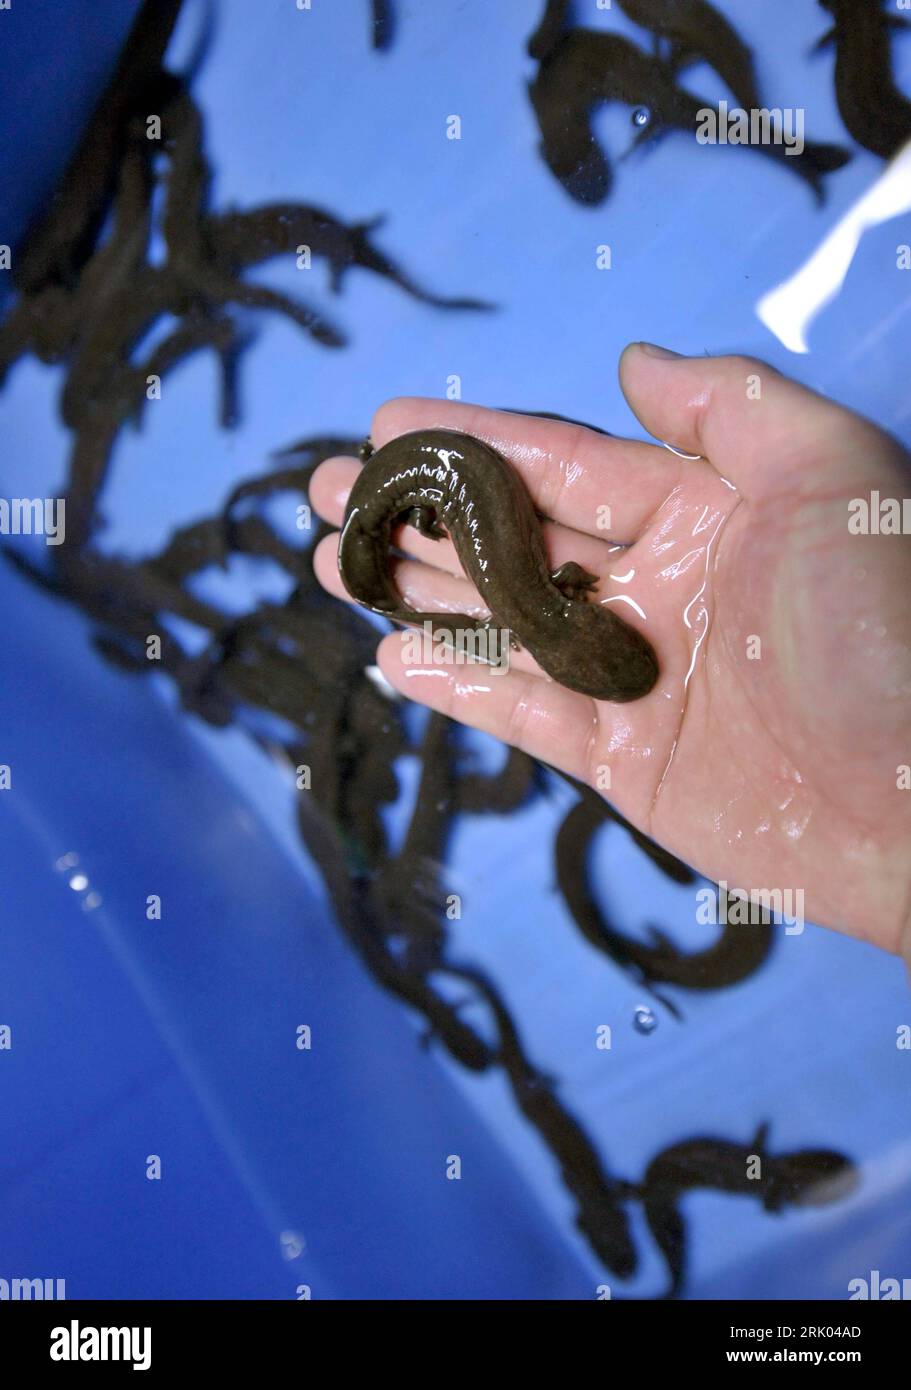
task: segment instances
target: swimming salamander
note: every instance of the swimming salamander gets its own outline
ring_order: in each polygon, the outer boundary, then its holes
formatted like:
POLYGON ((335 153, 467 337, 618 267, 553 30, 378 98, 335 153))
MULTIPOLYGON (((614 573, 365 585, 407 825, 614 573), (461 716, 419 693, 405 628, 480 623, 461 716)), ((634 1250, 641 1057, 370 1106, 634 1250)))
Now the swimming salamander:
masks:
POLYGON ((911 137, 911 103, 896 87, 892 71, 890 30, 906 26, 907 20, 897 14, 886 15, 877 0, 820 0, 820 4, 831 12, 834 22, 832 28, 816 43, 817 50, 834 39, 836 53, 835 74, 835 92, 840 113, 846 128, 858 143, 880 157, 889 158, 911 137))
MULTIPOLYGON (((648 107, 652 114, 649 139, 675 128, 695 137, 702 113, 714 105, 677 86, 670 66, 644 52, 619 34, 578 28, 565 34, 542 62, 528 91, 541 134, 540 152, 551 171, 574 200, 593 206, 605 200, 612 183, 611 167, 592 130, 592 116, 605 102, 648 107)), ((747 146, 785 166, 808 182, 819 202, 823 202, 823 176, 845 165, 851 153, 836 146, 806 141, 800 154, 793 154, 781 143, 747 146)))
POLYGON ((372 46, 375 50, 382 51, 387 50, 391 45, 395 27, 395 19, 390 0, 372 0, 372 12, 370 25, 372 46))
POLYGON ((627 936, 612 926, 602 910, 589 875, 590 845, 606 819, 608 809, 600 796, 586 788, 581 800, 569 810, 556 835, 555 854, 557 881, 568 908, 583 935, 597 948, 609 954, 618 964, 635 972, 643 983, 675 1013, 676 1009, 653 988, 659 982, 699 991, 724 988, 750 977, 768 959, 774 940, 772 925, 766 922, 742 926, 726 923, 715 943, 697 952, 683 952, 657 927, 650 927, 651 945, 627 936))
POLYGON ((527 41, 527 53, 541 63, 552 52, 568 28, 569 0, 547 0, 544 13, 537 28, 527 41))
POLYGON ((739 106, 748 111, 760 107, 752 54, 729 21, 707 0, 619 0, 620 7, 631 20, 653 33, 656 43, 662 37, 670 43, 670 67, 674 73, 693 63, 705 61, 715 70, 735 96, 739 106))
POLYGON ((490 445, 460 432, 436 429, 405 434, 387 443, 367 460, 350 493, 338 550, 339 571, 348 593, 360 604, 396 622, 420 626, 429 621, 453 646, 459 646, 456 631, 508 628, 553 679, 567 687, 600 700, 629 701, 649 693, 657 677, 657 663, 651 647, 641 635, 607 608, 583 601, 597 579, 572 561, 550 574, 537 515, 516 471, 490 445), (492 617, 485 619, 408 609, 396 589, 390 572, 389 549, 392 530, 398 522, 407 522, 428 538, 439 539, 448 531, 468 578, 475 584, 492 617))
POLYGON ((129 32, 114 73, 99 102, 53 196, 29 228, 17 260, 15 278, 18 289, 32 293, 51 283, 72 286, 91 252, 92 242, 101 224, 127 143, 130 118, 138 111, 145 115, 148 89, 161 72, 163 59, 184 0, 144 0, 129 32))
POLYGON ((629 1278, 637 1271, 638 1255, 624 1201, 636 1193, 636 1188, 611 1174, 584 1128, 560 1100, 554 1080, 540 1073, 528 1057, 515 1023, 497 989, 477 968, 446 961, 438 966, 439 972, 469 984, 491 1010, 497 1031, 496 1059, 503 1068, 519 1109, 539 1134, 560 1166, 563 1183, 576 1202, 575 1224, 604 1265, 620 1278, 629 1278))
POLYGON ((682 1291, 686 1270, 686 1228, 679 1204, 687 1192, 698 1189, 758 1197, 767 1212, 777 1213, 790 1205, 801 1207, 824 1205, 847 1196, 858 1184, 858 1171, 846 1156, 834 1150, 799 1150, 771 1156, 767 1151, 768 1124, 761 1124, 751 1143, 745 1146, 715 1137, 697 1137, 664 1149, 648 1166, 639 1194, 648 1226, 667 1263, 671 1283, 664 1297, 674 1298, 682 1291), (750 1177, 753 1159, 761 1160, 760 1173, 750 1177))

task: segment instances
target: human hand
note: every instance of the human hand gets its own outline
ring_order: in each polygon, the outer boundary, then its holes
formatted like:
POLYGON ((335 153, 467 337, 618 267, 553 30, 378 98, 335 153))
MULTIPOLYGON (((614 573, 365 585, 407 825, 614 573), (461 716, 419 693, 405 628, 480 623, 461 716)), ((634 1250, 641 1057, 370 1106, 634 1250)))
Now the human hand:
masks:
MULTIPOLYGON (((405 665, 399 633, 380 642, 378 664, 396 689, 598 787, 610 768, 609 799, 634 825, 711 878, 745 891, 803 889, 806 917, 896 951, 903 948, 911 964, 911 789, 902 789, 900 769, 911 761, 911 538, 850 533, 849 500, 911 496, 909 459, 896 442, 868 422, 748 358, 677 358, 636 343, 621 357, 621 386, 643 427, 692 459, 652 444, 609 437, 565 423, 435 400, 400 399, 382 406, 371 430, 376 447, 407 431, 439 426, 461 430, 492 443, 519 470, 540 513, 552 568, 573 559, 601 577, 591 601, 607 603, 647 635, 659 657, 659 682, 646 698, 623 706, 595 701, 548 681, 527 652, 514 653, 508 675, 485 679, 483 667, 405 665), (610 507, 610 530, 599 530, 599 508, 610 507)), ((410 608, 478 613, 484 611, 449 542, 428 540, 403 527, 395 539, 410 558, 395 563, 396 583, 410 608)), ((340 525, 357 462, 333 458, 314 473, 310 501, 327 520, 340 525)), ((316 574, 329 591, 347 598, 337 571, 337 536, 317 547, 316 574)))

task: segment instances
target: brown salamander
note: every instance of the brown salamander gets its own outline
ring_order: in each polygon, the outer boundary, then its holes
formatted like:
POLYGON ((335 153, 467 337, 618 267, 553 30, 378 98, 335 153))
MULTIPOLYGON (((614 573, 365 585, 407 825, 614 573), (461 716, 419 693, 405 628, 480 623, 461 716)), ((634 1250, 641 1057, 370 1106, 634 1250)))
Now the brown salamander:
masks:
POLYGON ((461 432, 437 429, 406 434, 387 443, 368 460, 350 493, 338 551, 339 570, 347 591, 358 603, 398 623, 421 626, 427 621, 455 647, 463 646, 456 633, 506 627, 552 678, 567 687, 600 700, 629 701, 649 693, 659 672, 654 654, 647 640, 610 610, 583 600, 596 578, 573 561, 550 573, 537 514, 517 472, 489 445, 461 432), (390 570, 389 546, 394 526, 405 521, 425 536, 437 540, 448 532, 468 578, 474 583, 491 614, 489 619, 410 610, 396 590, 390 570))
POLYGON ((839 111, 846 128, 858 143, 880 157, 889 158, 911 137, 911 102, 896 86, 893 75, 890 35, 893 30, 907 27, 907 19, 897 14, 886 14, 878 0, 820 0, 820 4, 832 14, 834 25, 816 44, 819 49, 834 39, 836 53, 835 88, 839 111))
POLYGON ((541 62, 550 54, 569 27, 569 0, 547 0, 544 12, 537 28, 528 40, 527 51, 530 56, 541 62))
MULTIPOLYGON (((649 139, 676 128, 694 137, 703 112, 715 105, 676 85, 671 67, 646 53, 619 34, 578 28, 563 36, 541 64, 528 91, 541 133, 540 152, 550 169, 573 199, 592 206, 603 202, 613 181, 610 165, 592 129, 592 116, 606 102, 648 107, 652 115, 649 139)), ((805 179, 819 202, 823 201, 823 176, 845 165, 851 153, 836 146, 806 141, 800 154, 791 154, 782 143, 747 145, 805 179)))
POLYGON ((17 259, 16 284, 21 291, 36 291, 49 284, 72 285, 91 253, 93 240, 101 225, 126 146, 130 119, 137 113, 145 114, 148 88, 160 73, 163 60, 184 0, 144 0, 131 28, 112 77, 101 98, 52 198, 30 226, 17 259))
POLYGON ((712 66, 734 95, 740 107, 748 111, 760 107, 752 53, 725 16, 707 0, 619 0, 620 7, 631 20, 653 33, 656 42, 662 38, 670 42, 670 67, 675 74, 685 67, 703 60, 712 66))
POLYGON ((669 938, 655 927, 651 928, 652 944, 643 943, 614 929, 602 911, 589 876, 589 852, 592 841, 606 819, 607 805, 594 793, 587 789, 581 800, 568 812, 556 836, 555 851, 557 882, 570 912, 583 935, 597 948, 634 973, 676 1015, 677 1009, 653 988, 656 983, 667 983, 693 990, 713 990, 733 985, 751 976, 767 960, 774 942, 773 930, 769 922, 740 926, 726 924, 716 942, 700 951, 688 953, 679 950, 669 938))
POLYGON ((846 1197, 858 1184, 858 1171, 846 1156, 834 1150, 801 1150, 773 1155, 766 1151, 768 1124, 762 1124, 748 1146, 713 1137, 697 1137, 666 1148, 649 1164, 640 1191, 648 1225, 667 1264, 671 1281, 665 1297, 678 1297, 684 1286, 687 1253, 686 1228, 680 1208, 681 1199, 690 1191, 701 1189, 758 1197, 767 1212, 777 1213, 789 1206, 820 1206, 846 1197), (760 1173, 752 1177, 751 1159, 761 1160, 760 1173))
POLYGON ((540 1073, 528 1058, 521 1037, 502 997, 482 972, 466 965, 446 962, 440 965, 439 972, 468 983, 488 1006, 494 1018, 497 1034, 496 1058, 505 1073, 519 1109, 540 1135, 559 1164, 564 1185, 576 1202, 575 1224, 604 1265, 620 1278, 632 1277, 638 1266, 638 1256, 624 1201, 636 1193, 636 1188, 610 1174, 589 1135, 559 1099, 554 1081, 540 1073))

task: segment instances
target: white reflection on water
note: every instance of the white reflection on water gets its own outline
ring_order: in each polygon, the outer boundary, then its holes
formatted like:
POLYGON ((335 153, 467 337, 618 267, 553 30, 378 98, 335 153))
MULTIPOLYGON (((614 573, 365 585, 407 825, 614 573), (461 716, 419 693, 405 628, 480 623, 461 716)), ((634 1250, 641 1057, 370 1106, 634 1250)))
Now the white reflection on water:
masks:
POLYGON ((878 179, 848 210, 802 267, 790 278, 763 296, 756 305, 757 316, 788 350, 797 353, 808 353, 807 334, 810 326, 821 310, 835 298, 841 289, 861 239, 866 231, 911 209, 911 142, 908 142, 891 161, 878 179))

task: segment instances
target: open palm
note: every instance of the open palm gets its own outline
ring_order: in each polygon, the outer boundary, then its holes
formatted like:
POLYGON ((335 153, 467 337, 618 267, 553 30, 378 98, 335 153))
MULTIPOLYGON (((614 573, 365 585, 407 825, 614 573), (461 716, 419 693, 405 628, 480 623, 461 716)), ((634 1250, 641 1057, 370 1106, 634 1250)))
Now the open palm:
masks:
MULTIPOLYGON (((395 400, 380 408, 371 435, 377 446, 406 431, 436 426, 461 430, 488 441, 518 468, 540 514, 552 567, 574 559, 601 578, 591 600, 609 605, 650 637, 661 671, 651 694, 631 704, 599 703, 546 679, 528 652, 514 653, 509 674, 494 678, 483 667, 407 665, 398 633, 382 640, 377 661, 392 684, 408 696, 495 735, 601 789, 629 820, 703 873, 745 892, 804 890, 806 916, 897 951, 911 912, 911 793, 900 770, 911 761, 911 545, 909 536, 851 534, 848 501, 911 494, 907 455, 877 428, 748 358, 684 359, 636 345, 623 354, 620 379, 631 406, 648 431, 674 448, 609 437, 569 424, 435 400, 395 400)), ((395 581, 412 609, 483 613, 479 596, 463 575, 453 546, 402 528, 395 581)), ((314 474, 310 500, 327 521, 339 524, 358 463, 333 458, 314 474)), ((328 590, 346 598, 336 564, 337 538, 329 537, 316 550, 315 570, 328 590)))

